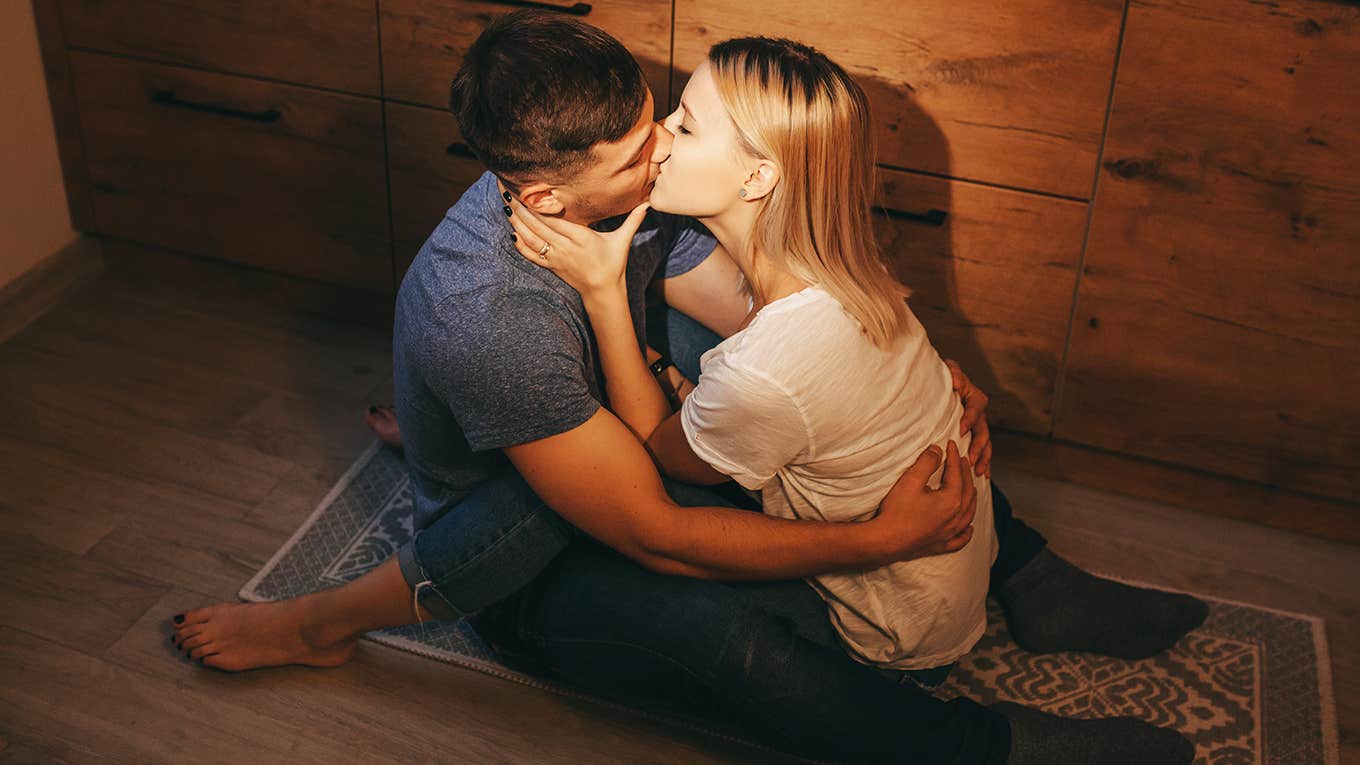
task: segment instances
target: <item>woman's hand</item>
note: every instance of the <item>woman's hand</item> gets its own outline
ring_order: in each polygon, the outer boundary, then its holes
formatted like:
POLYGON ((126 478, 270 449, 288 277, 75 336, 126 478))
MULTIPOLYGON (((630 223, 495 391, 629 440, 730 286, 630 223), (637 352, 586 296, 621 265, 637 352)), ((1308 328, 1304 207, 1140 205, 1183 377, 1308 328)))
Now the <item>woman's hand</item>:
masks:
POLYGON ((516 250, 531 263, 550 269, 587 299, 626 290, 625 274, 631 243, 648 209, 646 201, 635 207, 621 225, 613 232, 602 232, 558 218, 540 216, 514 199, 507 200, 510 221, 515 233, 516 250))

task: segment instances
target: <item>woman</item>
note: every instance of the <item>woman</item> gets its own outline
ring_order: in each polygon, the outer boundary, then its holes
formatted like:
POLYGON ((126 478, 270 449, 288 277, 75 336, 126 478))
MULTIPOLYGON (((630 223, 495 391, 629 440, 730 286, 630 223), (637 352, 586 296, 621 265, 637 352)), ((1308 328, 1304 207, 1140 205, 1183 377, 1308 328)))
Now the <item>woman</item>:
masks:
MULTIPOLYGON (((891 275, 878 249, 871 226, 874 156, 867 98, 851 77, 821 53, 793 41, 746 37, 717 44, 691 78, 678 108, 664 123, 675 139, 649 199, 658 210, 693 216, 706 224, 739 267, 751 298, 751 312, 740 330, 703 356, 701 378, 678 412, 672 412, 638 346, 623 280, 629 235, 641 219, 641 207, 625 222, 621 236, 603 239, 563 221, 538 218, 519 205, 512 218, 521 255, 553 270, 581 294, 599 345, 611 408, 643 440, 664 474, 685 482, 710 484, 732 479, 762 495, 765 512, 776 516, 856 522, 870 518, 900 471, 900 456, 934 446, 954 450, 962 411, 948 371, 905 302, 909 291, 891 275)), ((832 621, 850 653, 865 663, 894 670, 943 670, 969 651, 985 630, 988 571, 997 551, 988 478, 974 475, 978 498, 972 542, 957 553, 899 563, 868 571, 822 575, 812 582, 829 604, 832 621)))

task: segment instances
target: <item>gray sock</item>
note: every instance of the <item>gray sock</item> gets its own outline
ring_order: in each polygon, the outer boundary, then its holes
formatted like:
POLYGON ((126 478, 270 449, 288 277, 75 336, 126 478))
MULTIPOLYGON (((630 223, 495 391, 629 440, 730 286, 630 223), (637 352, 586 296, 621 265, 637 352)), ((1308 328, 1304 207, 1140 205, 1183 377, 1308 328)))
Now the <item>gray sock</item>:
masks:
POLYGON ((990 707, 1007 718, 1011 729, 1011 748, 1005 765, 1191 765, 1195 754, 1194 746, 1180 733, 1128 717, 1082 720, 1061 717, 1013 703, 1001 703, 990 707))
POLYGON ((1126 659, 1144 659, 1168 649, 1187 633, 1202 624, 1208 613, 1206 603, 1187 595, 1136 587, 1093 576, 1045 549, 1004 583, 999 594, 1012 636, 1021 647, 1032 652, 1085 651, 1126 659))

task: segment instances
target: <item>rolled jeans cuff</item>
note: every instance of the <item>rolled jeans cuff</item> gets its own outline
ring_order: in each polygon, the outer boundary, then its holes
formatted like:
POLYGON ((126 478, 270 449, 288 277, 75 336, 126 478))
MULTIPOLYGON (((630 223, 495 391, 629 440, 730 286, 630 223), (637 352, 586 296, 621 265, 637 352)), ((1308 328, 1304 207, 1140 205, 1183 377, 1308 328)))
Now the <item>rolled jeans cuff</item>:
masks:
POLYGON ((426 576, 424 568, 418 560, 415 548, 415 537, 398 549, 397 558, 402 577, 413 592, 413 604, 418 603, 438 621, 456 621, 468 615, 455 608, 438 590, 430 578, 426 576))

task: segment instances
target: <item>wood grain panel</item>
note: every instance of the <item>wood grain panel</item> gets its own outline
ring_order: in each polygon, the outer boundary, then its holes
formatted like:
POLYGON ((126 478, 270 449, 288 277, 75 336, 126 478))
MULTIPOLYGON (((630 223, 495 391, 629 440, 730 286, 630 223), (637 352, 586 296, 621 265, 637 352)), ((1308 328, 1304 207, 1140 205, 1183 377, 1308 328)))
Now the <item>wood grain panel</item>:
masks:
POLYGON ((87 166, 81 141, 79 116, 71 76, 59 0, 33 0, 34 19, 40 47, 48 97, 51 108, 64 185, 73 226, 81 232, 92 229, 93 214, 87 166))
POLYGON ((1201 0, 1181 3, 1136 2, 1131 10, 1073 334, 1069 366, 1056 433, 1061 438, 1352 502, 1360 498, 1360 333, 1360 101, 1340 95, 1353 88, 1360 59, 1360 7, 1302 0, 1222 4, 1201 0))
POLYGON ((373 0, 231 0, 59 0, 69 45, 90 49, 376 96, 381 94, 376 13, 373 0))
POLYGON ((853 73, 870 96, 878 128, 881 161, 887 165, 1087 199, 1091 191, 1124 4, 1119 0, 1022 0, 1001 5, 986 0, 899 2, 895 0, 864 0, 849 11, 839 4, 799 0, 773 0, 755 5, 713 0, 676 0, 673 102, 677 101, 685 81, 713 44, 732 37, 758 35, 792 38, 815 46, 853 73))
MULTIPOLYGON (((441 0, 380 0, 385 94, 388 98, 440 108, 448 107, 449 87, 467 49, 492 20, 516 9, 517 3, 463 0, 451 3, 441 0)), ((654 0, 592 0, 587 15, 573 16, 603 29, 621 41, 634 54, 654 92, 659 116, 664 113, 668 97, 672 12, 671 3, 654 0)), ((553 0, 550 5, 568 8, 576 3, 553 0)))
POLYGON ((135 61, 99 54, 71 53, 94 200, 95 230, 101 234, 239 262, 390 295, 391 277, 381 105, 375 100, 135 61), (173 103, 157 102, 168 93, 173 103))
POLYGON ((387 111, 388 139, 388 166, 392 204, 395 278, 398 284, 426 239, 465 190, 485 172, 485 168, 463 146, 456 121, 449 112, 388 102, 385 106, 387 111))
POLYGON ((895 212, 879 217, 879 240, 905 282, 915 291, 910 304, 944 357, 957 359, 969 376, 993 398, 988 417, 996 424, 1043 435, 1051 431, 1052 401, 1066 336, 1087 210, 1087 204, 887 169, 880 174, 883 207, 895 212), (933 210, 946 215, 938 225, 919 220, 933 210))

